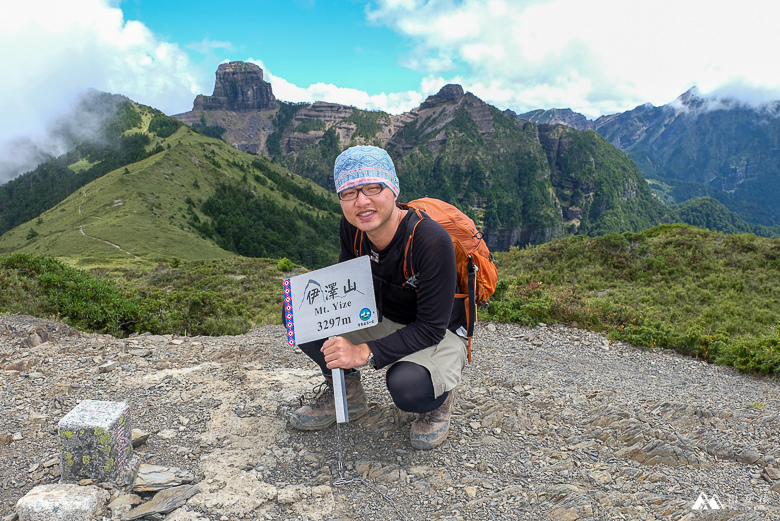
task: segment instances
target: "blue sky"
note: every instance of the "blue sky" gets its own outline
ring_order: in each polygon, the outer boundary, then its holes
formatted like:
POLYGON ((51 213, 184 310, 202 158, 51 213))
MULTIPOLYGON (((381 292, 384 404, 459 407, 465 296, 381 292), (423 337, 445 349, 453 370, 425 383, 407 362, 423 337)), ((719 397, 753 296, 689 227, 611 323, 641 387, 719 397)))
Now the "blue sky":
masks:
POLYGON ((277 98, 286 101, 329 101, 398 114, 412 109, 447 83, 457 83, 490 104, 519 113, 538 108, 570 108, 592 118, 630 109, 644 103, 668 104, 694 85, 711 96, 732 96, 751 104, 780 99, 780 70, 771 59, 780 49, 780 3, 776 0, 340 0, 233 0, 229 2, 165 0, 3 0, 0 9, 0 183, 12 176, 37 156, 25 157, 24 149, 55 154, 61 150, 51 138, 51 124, 87 87, 120 94, 173 115, 190 109, 195 95, 212 93, 216 68, 222 61, 249 60, 261 66, 277 98))
POLYGON ((420 80, 420 74, 399 65, 399 57, 409 46, 402 35, 385 26, 366 20, 365 2, 345 0, 338 1, 272 0, 231 1, 221 16, 212 16, 214 1, 172 1, 128 0, 120 4, 126 17, 140 20, 162 39, 179 43, 196 65, 213 74, 218 64, 226 59, 259 60, 277 76, 302 87, 318 82, 347 86, 374 94, 416 89, 420 80))

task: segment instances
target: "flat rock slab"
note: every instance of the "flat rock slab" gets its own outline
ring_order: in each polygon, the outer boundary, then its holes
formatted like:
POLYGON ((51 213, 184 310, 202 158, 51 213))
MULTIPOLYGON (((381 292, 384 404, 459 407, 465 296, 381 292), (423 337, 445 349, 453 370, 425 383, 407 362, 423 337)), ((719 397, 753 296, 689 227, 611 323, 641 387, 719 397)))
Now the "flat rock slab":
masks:
POLYGON ((184 505, 188 499, 198 493, 199 489, 198 485, 183 485, 171 488, 158 492, 152 500, 138 507, 123 515, 121 519, 124 521, 128 521, 136 519, 152 514, 163 514, 168 513, 184 505))
POLYGON ((762 474, 767 480, 771 481, 775 481, 780 480, 780 467, 770 466, 766 466, 762 474))
POLYGON ((136 492, 155 492, 192 482, 195 479, 193 473, 179 468, 144 464, 139 466, 133 490, 136 492))
POLYGON ((35 487, 17 502, 16 509, 19 521, 83 521, 97 518, 101 515, 110 496, 107 491, 94 486, 82 486, 71 484, 55 484, 35 487))

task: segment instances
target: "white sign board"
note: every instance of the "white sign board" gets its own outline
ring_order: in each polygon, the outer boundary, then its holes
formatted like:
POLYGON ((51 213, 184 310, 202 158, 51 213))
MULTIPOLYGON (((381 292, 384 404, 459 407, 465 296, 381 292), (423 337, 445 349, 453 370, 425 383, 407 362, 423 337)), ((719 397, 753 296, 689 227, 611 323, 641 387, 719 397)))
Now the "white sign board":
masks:
POLYGON ((284 280, 284 305, 288 342, 290 346, 329 337, 372 326, 378 323, 369 256, 363 256, 354 259, 284 280))

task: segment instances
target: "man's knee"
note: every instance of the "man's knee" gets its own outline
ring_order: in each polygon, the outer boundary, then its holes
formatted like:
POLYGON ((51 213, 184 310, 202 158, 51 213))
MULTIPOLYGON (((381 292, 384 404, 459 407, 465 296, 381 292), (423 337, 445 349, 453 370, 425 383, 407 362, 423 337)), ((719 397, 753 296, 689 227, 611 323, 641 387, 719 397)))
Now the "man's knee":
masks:
POLYGON ((423 366, 410 362, 398 362, 389 369, 386 376, 387 386, 393 400, 398 408, 407 412, 427 412, 435 402, 434 389, 429 371, 423 366))

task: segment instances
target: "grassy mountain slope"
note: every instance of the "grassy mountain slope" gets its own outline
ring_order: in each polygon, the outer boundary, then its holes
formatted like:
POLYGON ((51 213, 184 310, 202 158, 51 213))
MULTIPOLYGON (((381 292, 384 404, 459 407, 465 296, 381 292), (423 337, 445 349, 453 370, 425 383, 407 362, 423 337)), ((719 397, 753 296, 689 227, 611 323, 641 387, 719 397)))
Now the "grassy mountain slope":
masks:
POLYGON ((97 261, 102 258, 170 258, 197 259, 229 256, 229 253, 202 239, 190 230, 186 230, 186 216, 182 213, 187 207, 185 198, 196 196, 200 191, 192 185, 197 178, 208 188, 210 175, 200 175, 197 155, 190 154, 191 145, 181 145, 181 137, 194 134, 183 127, 171 140, 172 148, 142 161, 111 172, 83 187, 37 219, 8 232, 0 237, 0 254, 21 251, 70 258, 78 258, 83 262, 97 261), (38 235, 28 239, 32 230, 38 235))
MULTIPOLYGON (((726 235, 685 225, 664 225, 638 233, 610 234, 596 238, 574 236, 508 252, 496 252, 500 283, 487 309, 480 310, 481 319, 514 322, 532 326, 541 322, 570 324, 590 330, 606 332, 610 338, 624 340, 639 346, 669 348, 688 355, 758 373, 780 373, 780 239, 767 239, 748 234, 726 235)), ((279 322, 281 263, 239 257, 156 266, 152 269, 74 270, 55 260, 15 254, 0 259, 0 313, 8 312, 60 317, 81 328, 120 334, 138 331, 185 334, 237 334, 256 325, 279 322)))
POLYGON ((69 120, 60 132, 60 139, 70 144, 70 150, 62 156, 46 161, 33 170, 24 174, 0 187, 0 235, 12 228, 37 216, 61 201, 79 188, 115 169, 142 160, 157 151, 152 144, 151 136, 141 130, 148 128, 152 120, 167 119, 162 113, 151 108, 139 105, 122 96, 92 91, 85 94, 71 114, 73 121, 69 120))
MULTIPOLYGON (((71 259, 87 266, 107 261, 152 262, 162 259, 194 260, 227 257, 237 252, 237 245, 223 240, 219 232, 204 233, 204 228, 221 216, 219 208, 212 209, 208 217, 205 207, 221 186, 239 187, 246 193, 250 202, 262 199, 284 218, 279 226, 295 220, 296 233, 290 233, 288 244, 296 244, 318 234, 305 222, 325 220, 334 228, 337 221, 335 197, 311 182, 290 173, 266 160, 238 151, 224 142, 198 134, 184 125, 168 137, 162 138, 149 131, 147 118, 146 127, 136 130, 151 137, 147 149, 152 155, 138 162, 116 169, 85 185, 39 216, 0 236, 0 253, 27 252, 71 259)), ((334 260, 337 252, 337 241, 323 255, 334 260)), ((275 248, 279 255, 284 255, 284 248, 275 248)))

